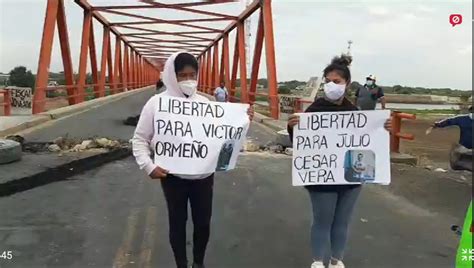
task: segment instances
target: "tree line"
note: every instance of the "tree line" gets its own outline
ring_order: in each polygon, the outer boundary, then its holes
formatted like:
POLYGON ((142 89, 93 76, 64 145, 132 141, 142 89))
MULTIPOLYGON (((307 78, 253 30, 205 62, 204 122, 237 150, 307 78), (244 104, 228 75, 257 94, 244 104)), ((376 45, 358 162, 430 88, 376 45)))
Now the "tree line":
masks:
MULTIPOLYGON (((34 89, 36 80, 36 76, 29 70, 24 66, 17 66, 11 70, 8 74, 9 74, 9 78, 3 83, 7 86, 29 87, 34 89)), ((66 80, 63 72, 54 73, 56 72, 49 72, 49 81, 56 81, 60 85, 66 85, 66 80)), ((93 79, 91 73, 86 73, 86 84, 93 84, 93 79)), ((74 75, 74 79, 77 81, 79 75, 76 72, 74 75)))
MULTIPOLYGON (((434 95, 456 97, 468 98, 472 95, 472 91, 466 91, 457 89, 445 88, 435 88, 413 87, 398 85, 392 86, 380 86, 386 94, 419 94, 434 95)), ((9 71, 9 78, 5 85, 34 88, 36 76, 24 66, 18 66, 9 71)), ((305 86, 307 82, 294 80, 279 82, 278 85, 278 90, 280 94, 290 94, 292 90, 296 90, 297 87, 305 86)), ((66 83, 64 72, 49 72, 49 81, 55 81, 60 85, 65 85, 66 83)), ((268 80, 265 78, 261 78, 256 82, 266 90, 268 87, 268 80)), ((358 81, 353 81, 350 85, 351 92, 355 92, 361 85, 358 81)), ((86 73, 86 84, 93 84, 92 73, 86 73)), ((240 87, 241 83, 241 79, 236 79, 236 86, 240 87)), ((74 74, 75 81, 78 79, 78 74, 74 74)), ((247 83, 250 84, 250 79, 247 79, 247 83)))

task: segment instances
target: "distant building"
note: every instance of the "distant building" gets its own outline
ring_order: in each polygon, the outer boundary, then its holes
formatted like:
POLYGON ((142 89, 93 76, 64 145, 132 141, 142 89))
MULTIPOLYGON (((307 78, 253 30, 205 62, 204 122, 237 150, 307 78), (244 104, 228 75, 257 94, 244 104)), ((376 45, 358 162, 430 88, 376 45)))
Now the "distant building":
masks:
POLYGON ((8 74, 4 74, 0 73, 0 85, 4 85, 8 84, 8 82, 10 75, 8 74))
POLYGON ((310 78, 306 85, 307 88, 319 88, 319 86, 321 82, 319 77, 310 77, 310 78))
POLYGON ((52 87, 59 86, 58 82, 56 81, 49 81, 48 83, 48 87, 52 87))

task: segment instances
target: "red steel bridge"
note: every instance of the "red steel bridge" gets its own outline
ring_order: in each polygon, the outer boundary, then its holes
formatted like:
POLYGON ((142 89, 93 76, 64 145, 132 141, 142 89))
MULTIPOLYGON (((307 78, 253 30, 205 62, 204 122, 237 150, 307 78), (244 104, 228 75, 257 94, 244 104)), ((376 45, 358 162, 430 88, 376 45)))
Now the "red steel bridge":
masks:
POLYGON ((229 90, 232 101, 254 104, 257 96, 264 97, 268 100, 268 114, 274 118, 278 118, 279 101, 278 97, 271 0, 256 0, 246 6, 245 10, 236 15, 213 11, 227 5, 240 5, 234 1, 222 0, 195 2, 171 3, 149 0, 138 1, 132 5, 94 5, 88 0, 74 0, 83 9, 82 36, 70 38, 64 0, 47 0, 43 30, 33 102, 33 114, 45 111, 46 94, 50 90, 65 90, 68 105, 74 105, 87 100, 86 96, 92 92, 94 98, 100 98, 104 96, 155 84, 159 78, 165 60, 173 53, 180 51, 186 51, 196 56, 200 62, 199 81, 199 91, 212 94, 214 89, 223 81, 229 90), (56 27, 58 34, 66 84, 58 87, 48 87, 48 78, 56 27), (255 39, 251 62, 251 70, 247 70, 246 58, 249 51, 246 47, 245 39, 246 33, 245 21, 253 15, 258 18, 256 33, 252 33, 255 39), (263 49, 265 54, 268 87, 266 91, 257 92, 257 83, 263 49), (70 42, 80 42, 78 74, 74 75, 71 55, 70 42), (101 58, 97 57, 97 50, 94 33, 94 27, 103 27, 101 58), (166 16, 152 16, 144 15, 154 10, 166 10, 166 16), (89 63, 93 83, 87 83, 87 67, 89 63), (158 30, 151 28, 156 25, 174 30, 158 30), (111 39, 115 37, 115 44, 113 48, 111 39), (238 87, 238 80, 242 81, 238 87))

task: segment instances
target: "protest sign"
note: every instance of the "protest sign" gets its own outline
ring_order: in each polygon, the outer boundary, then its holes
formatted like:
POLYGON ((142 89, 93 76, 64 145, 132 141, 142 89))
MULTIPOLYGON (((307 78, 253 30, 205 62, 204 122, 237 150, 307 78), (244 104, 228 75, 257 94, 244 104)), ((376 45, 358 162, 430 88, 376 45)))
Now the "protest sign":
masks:
POLYGON ((163 97, 159 97, 157 109, 155 112, 154 135, 152 142, 155 164, 167 170, 172 174, 183 174, 190 175, 205 174, 233 169, 237 161, 238 156, 244 142, 250 122, 247 113, 249 105, 245 104, 191 101, 183 98, 163 97))
POLYGON ((294 186, 313 185, 330 185, 371 183, 390 184, 390 166, 389 133, 384 127, 384 123, 390 116, 390 111, 354 111, 352 112, 324 112, 299 114, 300 118, 299 124, 294 127, 292 170, 292 181, 294 186))

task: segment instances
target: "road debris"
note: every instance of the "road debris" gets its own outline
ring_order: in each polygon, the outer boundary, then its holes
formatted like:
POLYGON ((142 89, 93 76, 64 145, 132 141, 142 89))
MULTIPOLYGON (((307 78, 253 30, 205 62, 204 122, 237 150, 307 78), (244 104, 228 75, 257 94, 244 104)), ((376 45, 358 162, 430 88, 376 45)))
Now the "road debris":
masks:
POLYGON ((260 146, 255 142, 254 141, 249 139, 249 140, 246 141, 244 145, 244 150, 250 152, 256 152, 260 150, 260 146))
POLYGON ((48 151, 53 152, 59 152, 61 151, 61 147, 60 146, 56 144, 53 144, 48 146, 48 151))
POLYGON ((0 139, 0 164, 4 164, 20 160, 22 156, 22 148, 20 143, 16 141, 8 139, 0 139))

